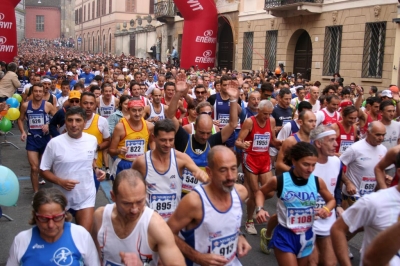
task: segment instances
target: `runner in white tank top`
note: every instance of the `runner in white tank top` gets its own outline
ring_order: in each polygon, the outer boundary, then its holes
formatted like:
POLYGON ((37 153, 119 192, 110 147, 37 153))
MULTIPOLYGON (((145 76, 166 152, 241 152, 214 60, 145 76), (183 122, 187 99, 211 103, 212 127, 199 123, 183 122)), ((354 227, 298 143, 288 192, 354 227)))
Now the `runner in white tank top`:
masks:
POLYGON ((161 120, 165 119, 164 106, 163 104, 159 104, 161 105, 161 111, 158 113, 156 112, 152 103, 150 103, 149 106, 150 110, 150 114, 147 120, 150 120, 156 117, 158 117, 160 121, 161 120))
POLYGON ((103 95, 102 95, 100 96, 99 97, 99 104, 98 111, 101 116, 107 118, 113 113, 114 113, 116 108, 115 103, 115 98, 113 95, 110 102, 107 106, 104 102, 103 99, 103 95))
POLYGON ((163 173, 159 173, 154 167, 151 157, 152 151, 147 151, 145 155, 146 165, 146 173, 145 180, 147 184, 147 191, 148 195, 147 200, 147 206, 158 212, 163 219, 167 221, 175 210, 181 198, 182 178, 179 172, 174 149, 171 149, 170 156, 170 162, 169 169, 163 173))
POLYGON ((106 205, 103 212, 102 226, 101 227, 97 234, 97 240, 99 244, 101 252, 102 260, 104 266, 113 265, 120 265, 121 258, 120 257, 119 252, 128 252, 135 253, 143 263, 149 263, 145 265, 158 265, 158 253, 152 251, 148 243, 148 227, 154 211, 147 207, 146 206, 134 229, 126 238, 122 239, 117 236, 114 229, 111 218, 113 210, 116 206, 115 203, 106 205))

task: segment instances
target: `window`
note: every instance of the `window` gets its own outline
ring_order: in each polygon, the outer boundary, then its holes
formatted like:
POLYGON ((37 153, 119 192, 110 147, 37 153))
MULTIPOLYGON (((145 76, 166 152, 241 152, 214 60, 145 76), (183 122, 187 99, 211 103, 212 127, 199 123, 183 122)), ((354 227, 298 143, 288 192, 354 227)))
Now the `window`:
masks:
POLYGON ((39 32, 43 32, 44 30, 44 16, 42 15, 37 15, 36 18, 36 31, 39 32))
POLYGON ((136 12, 136 0, 126 0, 126 12, 136 12))
POLYGON ((101 14, 102 16, 106 15, 106 6, 107 8, 106 4, 106 0, 102 0, 101 3, 102 4, 101 9, 101 14))
POLYGON ((84 12, 83 10, 84 16, 83 21, 86 21, 86 6, 84 6, 84 12))
POLYGON ((252 68, 252 59, 253 51, 252 53, 253 45, 253 39, 254 33, 252 32, 246 32, 244 33, 243 50, 242 69, 247 70, 251 70, 252 68))
POLYGON ((168 35, 167 40, 167 49, 169 49, 169 52, 171 55, 172 51, 172 35, 168 35))
POLYGON ((340 58, 341 50, 342 30, 342 26, 328 26, 325 30, 324 52, 323 71, 323 76, 331 76, 335 73, 338 73, 340 69, 340 58))
POLYGON ((93 0, 92 5, 92 19, 96 18, 95 17, 95 3, 93 0))
POLYGON ((265 57, 264 68, 268 68, 269 70, 274 71, 276 66, 276 61, 277 43, 278 31, 276 30, 266 31, 265 55, 265 57))
POLYGON ((88 15, 88 20, 90 20, 90 3, 86 6, 88 6, 88 14, 87 17, 88 15))
POLYGON ((382 78, 382 74, 384 53, 385 40, 386 26, 386 22, 377 22, 375 23, 366 23, 364 42, 363 58, 362 67, 362 78, 382 78))
POLYGON ((150 0, 149 3, 149 14, 154 14, 154 8, 155 2, 154 4, 155 1, 154 0, 150 0))
POLYGON ((82 8, 80 8, 79 11, 79 23, 82 23, 83 14, 82 13, 82 8))
POLYGON ((75 24, 79 24, 78 19, 78 9, 76 9, 75 12, 75 24))
POLYGON ((96 7, 96 17, 99 17, 100 15, 100 2, 101 1, 97 0, 96 7))
POLYGON ((112 13, 112 0, 109 0, 109 13, 112 13))

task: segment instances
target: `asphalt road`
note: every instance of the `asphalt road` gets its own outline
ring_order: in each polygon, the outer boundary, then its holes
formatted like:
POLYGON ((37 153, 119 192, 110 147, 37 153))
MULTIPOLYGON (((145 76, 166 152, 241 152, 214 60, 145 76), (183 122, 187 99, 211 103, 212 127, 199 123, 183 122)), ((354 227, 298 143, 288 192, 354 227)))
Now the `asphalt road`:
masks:
MULTIPOLYGON (((9 249, 16 234, 31 227, 28 223, 31 216, 31 202, 33 193, 29 177, 30 168, 27 159, 25 148, 25 144, 20 141, 18 129, 13 128, 14 136, 7 135, 7 140, 17 145, 20 149, 18 150, 10 145, 0 145, 1 152, 0 159, 2 164, 14 171, 20 182, 20 195, 16 206, 10 207, 2 207, 4 213, 12 217, 14 221, 9 221, 4 218, 0 218, 0 266, 6 265, 9 249)), ((243 265, 253 266, 266 265, 272 266, 277 264, 274 254, 266 255, 261 252, 259 247, 260 243, 259 236, 247 235, 247 240, 253 248, 247 256, 241 259, 243 265)), ((111 183, 106 181, 101 184, 101 188, 97 194, 96 203, 96 207, 103 206, 112 201, 109 197, 109 191, 111 187, 111 183)), ((350 243, 350 248, 354 256, 352 263, 354 265, 359 265, 359 251, 361 247, 362 238, 362 234, 358 234, 350 243)), ((276 198, 268 200, 264 205, 270 214, 275 213, 276 198)), ((256 224, 256 228, 259 233, 263 225, 256 224)), ((243 224, 245 217, 245 203, 244 207, 243 224)), ((49 183, 41 187, 51 187, 49 183)), ((0 141, 3 141, 4 136, 0 136, 0 141)))

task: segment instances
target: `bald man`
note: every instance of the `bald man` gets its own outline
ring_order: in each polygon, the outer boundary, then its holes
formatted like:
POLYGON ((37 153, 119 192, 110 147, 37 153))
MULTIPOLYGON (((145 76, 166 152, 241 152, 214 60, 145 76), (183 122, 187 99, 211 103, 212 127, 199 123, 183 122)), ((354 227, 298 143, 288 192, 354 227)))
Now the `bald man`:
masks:
MULTIPOLYGON (((175 94, 172 98, 166 113, 167 118, 169 118, 173 120, 177 132, 175 136, 175 149, 181 152, 188 154, 196 164, 199 167, 204 171, 207 164, 207 155, 212 146, 223 145, 228 139, 234 131, 237 125, 238 119, 238 104, 230 104, 229 123, 218 132, 212 135, 213 125, 213 121, 210 115, 206 114, 201 114, 197 116, 194 126, 195 133, 190 135, 179 125, 179 122, 175 115, 178 104, 180 98, 186 96, 188 91, 187 84, 183 81, 178 81, 175 94)), ((198 181, 194 178, 192 173, 186 169, 183 175, 182 193, 186 194, 192 190, 197 185, 199 185, 198 181)), ((228 88, 228 93, 230 98, 230 102, 234 103, 238 100, 239 93, 238 89, 234 88, 228 88)))
POLYGON ((316 86, 312 86, 310 92, 310 99, 309 97, 308 101, 312 106, 312 111, 315 113, 321 109, 320 103, 318 99, 319 97, 319 88, 316 86))
POLYGON ((344 184, 342 190, 343 196, 343 200, 346 200, 349 205, 350 206, 356 202, 362 196, 370 194, 375 191, 376 183, 376 179, 374 169, 380 160, 384 157, 387 152, 386 146, 382 145, 386 131, 386 127, 379 121, 374 121, 369 124, 366 134, 366 138, 359 141, 351 145, 340 157, 343 164, 347 166, 347 171, 342 176, 342 180, 344 184))
POLYGON ((144 107, 144 118, 148 121, 154 123, 160 120, 161 120, 165 119, 165 113, 167 109, 168 111, 168 106, 161 103, 162 93, 160 89, 156 88, 152 90, 151 97, 154 100, 148 105, 144 107))
POLYGON ((241 265, 239 259, 247 254, 251 248, 247 241, 240 231, 242 212, 241 205, 248 195, 247 191, 243 185, 235 184, 237 177, 236 155, 228 148, 223 146, 217 146, 212 148, 207 157, 209 163, 206 169, 210 179, 209 183, 205 185, 197 186, 193 192, 184 197, 167 223, 170 227, 175 236, 175 240, 178 247, 186 258, 186 265, 241 265), (177 235, 181 234, 182 238, 177 235))

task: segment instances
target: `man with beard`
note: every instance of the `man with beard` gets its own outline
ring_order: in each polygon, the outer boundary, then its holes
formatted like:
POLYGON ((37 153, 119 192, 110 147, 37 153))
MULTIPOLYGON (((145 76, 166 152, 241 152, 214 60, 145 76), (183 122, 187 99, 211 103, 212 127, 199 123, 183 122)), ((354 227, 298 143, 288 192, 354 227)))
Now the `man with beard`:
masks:
POLYGON ((247 254, 251 248, 245 238, 240 231, 242 212, 241 204, 247 197, 247 191, 241 184, 235 184, 237 176, 237 167, 235 155, 229 148, 221 146, 217 146, 212 148, 207 157, 208 165, 206 169, 210 179, 210 183, 196 187, 193 192, 184 197, 168 222, 169 225, 175 235, 175 241, 186 259, 186 265, 228 265, 241 265, 239 259, 247 254), (178 235, 181 234, 182 238, 178 235))

